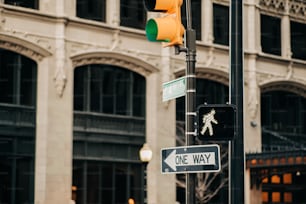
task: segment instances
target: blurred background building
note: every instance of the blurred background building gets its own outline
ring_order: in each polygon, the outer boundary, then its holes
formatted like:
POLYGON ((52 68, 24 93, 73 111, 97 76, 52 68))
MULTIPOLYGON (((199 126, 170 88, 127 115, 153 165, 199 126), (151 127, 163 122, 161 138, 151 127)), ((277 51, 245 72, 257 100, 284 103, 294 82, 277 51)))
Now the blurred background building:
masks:
MULTIPOLYGON (((184 203, 184 189, 176 183, 176 175, 162 175, 160 168, 160 149, 181 144, 179 134, 180 127, 184 127, 184 97, 162 103, 162 83, 184 76, 186 65, 184 55, 175 55, 173 48, 162 48, 161 44, 148 42, 144 30, 146 19, 154 14, 145 12, 142 0, 0 0, 0 203, 19 204, 31 203, 42 204, 94 203, 125 204, 132 198, 136 204, 143 203, 147 195, 149 204, 184 203), (148 166, 148 176, 138 154, 144 142, 152 149, 153 157, 148 166), (147 183, 147 194, 143 191, 147 183)), ((306 203, 306 198, 303 194, 306 188, 306 4, 303 0, 245 0, 244 5, 244 99, 245 103, 244 120, 246 163, 245 186, 246 204, 271 203, 306 203)), ((227 103, 229 95, 229 0, 192 0, 193 24, 197 34, 197 105, 205 103, 227 103)), ((226 203, 228 199, 228 185, 224 185, 210 203, 226 203)))

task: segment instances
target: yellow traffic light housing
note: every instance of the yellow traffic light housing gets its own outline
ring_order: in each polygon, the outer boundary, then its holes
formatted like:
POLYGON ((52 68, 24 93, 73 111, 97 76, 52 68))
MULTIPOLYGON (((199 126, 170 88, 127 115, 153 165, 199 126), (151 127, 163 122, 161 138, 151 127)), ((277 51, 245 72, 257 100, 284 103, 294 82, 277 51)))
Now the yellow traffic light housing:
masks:
POLYGON ((162 17, 150 19, 148 20, 145 28, 146 32, 147 40, 155 42, 164 42, 163 46, 165 47, 168 46, 179 45, 183 44, 183 37, 185 29, 181 22, 181 6, 184 0, 144 0, 144 5, 148 11, 159 12, 163 13, 162 17))

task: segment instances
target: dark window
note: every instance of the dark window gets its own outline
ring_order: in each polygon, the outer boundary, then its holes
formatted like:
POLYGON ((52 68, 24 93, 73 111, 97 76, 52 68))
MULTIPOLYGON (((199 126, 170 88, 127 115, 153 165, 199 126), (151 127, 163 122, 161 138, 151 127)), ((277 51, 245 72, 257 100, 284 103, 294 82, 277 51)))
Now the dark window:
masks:
POLYGON ((141 164, 113 163, 103 162, 85 161, 81 161, 75 160, 73 167, 73 198, 78 204, 95 203, 122 204, 126 204, 131 197, 136 203, 143 203, 143 181, 140 179, 143 178, 143 170, 141 164))
POLYGON ((131 27, 140 29, 144 29, 145 28, 146 20, 146 10, 143 4, 143 1, 127 0, 121 0, 120 3, 120 25, 123 26, 131 27))
POLYGON ((36 89, 36 71, 37 67, 35 62, 19 54, 6 50, 0 49, 0 137, 0 203, 8 203, 12 204, 27 203, 34 203, 34 175, 35 141, 35 113, 36 89))
POLYGON ((36 63, 29 59, 23 56, 10 51, 0 49, 0 103, 7 103, 11 104, 31 106, 35 106, 36 100, 36 63))
POLYGON ((105 22, 106 14, 106 0, 77 0, 77 17, 92 20, 103 22, 105 22))
POLYGON ((144 197, 143 188, 144 182, 143 167, 140 163, 138 154, 141 146, 145 141, 145 79, 140 75, 126 69, 110 65, 102 65, 95 64, 75 68, 74 80, 74 122, 73 161, 73 179, 72 198, 79 204, 95 203, 126 204, 129 198, 134 199, 135 203, 143 203, 144 197))
POLYGON ((215 4, 213 4, 213 21, 214 43, 224 45, 229 45, 229 8, 226 6, 215 4))
POLYGON ((306 25, 304 24, 291 21, 291 43, 292 57, 298 59, 306 60, 306 25))
POLYGON ((281 55, 281 29, 280 18, 265 15, 261 15, 261 42, 262 52, 277 55, 281 55))
MULTIPOLYGON (((192 15, 191 20, 192 18, 192 28, 195 29, 196 33, 196 38, 197 40, 201 40, 201 0, 193 0, 192 2, 191 0, 191 5, 192 15)), ((183 24, 186 30, 187 26, 186 9, 186 1, 183 1, 183 4, 181 8, 181 15, 183 24)))
POLYGON ((75 73, 74 102, 74 110, 84 111, 104 113, 120 115, 137 116, 144 116, 145 112, 145 81, 143 77, 133 72, 118 67, 107 65, 90 65, 82 67, 76 68, 75 73))
POLYGON ((39 0, 4 0, 5 5, 6 4, 10 4, 11 5, 23 7, 35 9, 38 9, 38 4, 39 0))
POLYGON ((263 150, 267 150, 290 148, 299 148, 302 146, 306 146, 306 103, 306 99, 293 93, 282 91, 274 91, 272 92, 263 93, 261 99, 261 106, 262 128, 263 133, 262 134, 263 150))
MULTIPOLYGON (((225 104, 229 101, 228 98, 228 88, 224 85, 210 80, 202 79, 197 79, 196 82, 196 106, 206 103, 209 104, 225 104)), ((181 97, 176 99, 176 120, 180 121, 184 121, 185 119, 185 97, 181 97)))

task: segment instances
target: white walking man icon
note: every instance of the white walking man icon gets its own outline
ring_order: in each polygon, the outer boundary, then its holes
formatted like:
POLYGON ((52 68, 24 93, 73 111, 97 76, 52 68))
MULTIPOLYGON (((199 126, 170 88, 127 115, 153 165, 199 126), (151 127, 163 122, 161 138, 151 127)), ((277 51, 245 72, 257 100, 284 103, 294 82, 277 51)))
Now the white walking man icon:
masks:
POLYGON ((210 112, 204 115, 203 116, 203 123, 204 125, 201 131, 201 133, 203 136, 208 128, 209 134, 211 137, 213 134, 213 130, 212 123, 218 124, 218 122, 214 117, 215 113, 216 113, 214 109, 213 108, 210 112))

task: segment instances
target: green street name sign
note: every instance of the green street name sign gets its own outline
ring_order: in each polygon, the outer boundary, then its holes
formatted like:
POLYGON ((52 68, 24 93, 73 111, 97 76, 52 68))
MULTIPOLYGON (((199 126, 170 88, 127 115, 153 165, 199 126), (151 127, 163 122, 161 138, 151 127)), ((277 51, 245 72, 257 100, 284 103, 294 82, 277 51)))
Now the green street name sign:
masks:
POLYGON ((186 82, 185 77, 181 77, 181 78, 176 79, 169 82, 163 83, 163 102, 180 97, 185 95, 186 91, 186 82))

